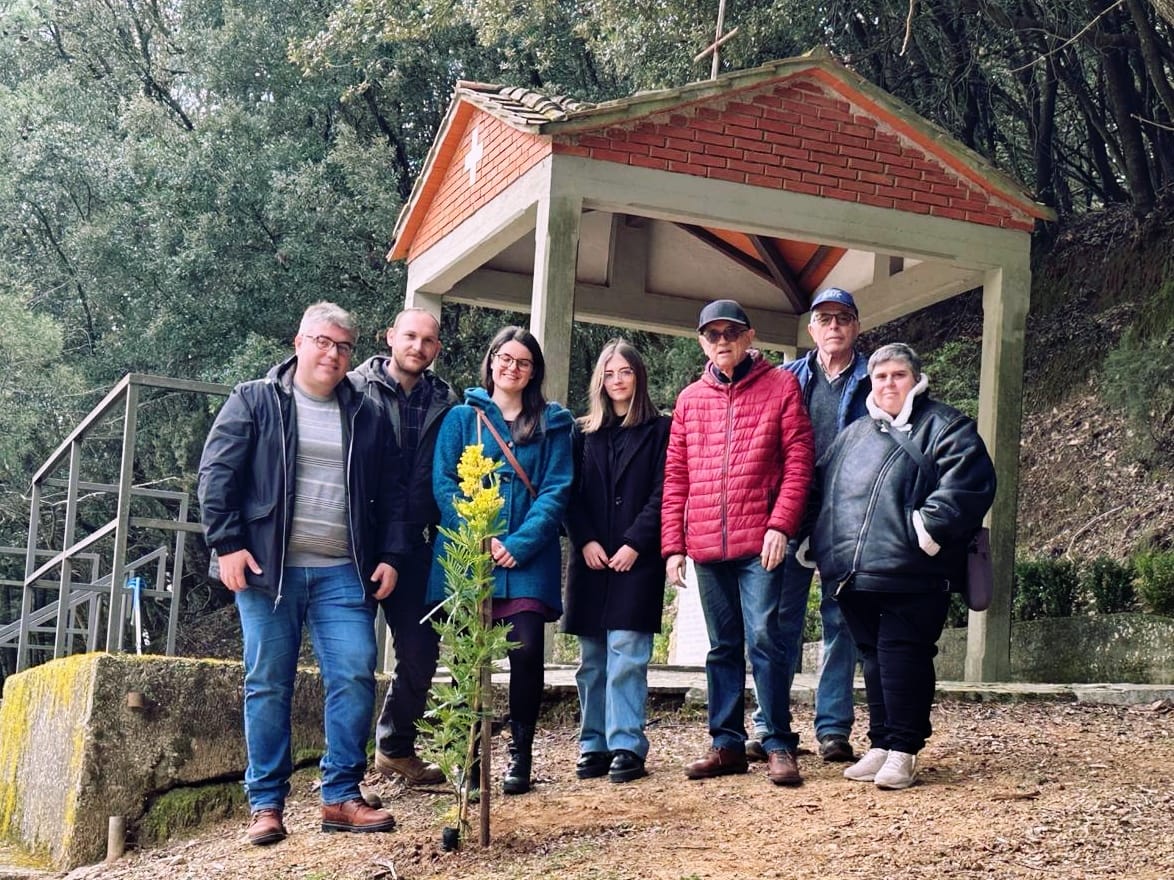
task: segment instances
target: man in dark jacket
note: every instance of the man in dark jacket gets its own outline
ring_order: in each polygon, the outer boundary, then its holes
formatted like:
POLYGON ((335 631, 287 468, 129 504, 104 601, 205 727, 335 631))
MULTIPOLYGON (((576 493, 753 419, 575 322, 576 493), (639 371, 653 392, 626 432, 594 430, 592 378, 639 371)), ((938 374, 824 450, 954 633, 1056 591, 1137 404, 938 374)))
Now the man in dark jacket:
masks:
POLYGON ((432 492, 432 464, 437 432, 446 412, 460 401, 449 386, 430 369, 441 348, 439 321, 425 309, 413 308, 400 312, 386 334, 389 356, 377 355, 364 362, 355 372, 365 380, 366 392, 379 398, 401 453, 406 481, 407 552, 395 592, 381 602, 395 651, 395 671, 377 722, 375 763, 378 770, 390 778, 398 776, 411 785, 436 785, 445 781, 438 766, 426 763, 415 754, 416 722, 422 717, 438 657, 438 636, 430 621, 420 622, 427 611, 425 596, 432 559, 433 536, 440 517, 432 492))
MULTIPOLYGON (((812 301, 808 331, 816 347, 806 355, 782 366, 798 378, 812 423, 816 461, 828 450, 837 435, 849 424, 867 415, 866 400, 871 389, 865 357, 854 349, 859 330, 859 311, 851 293, 832 286, 819 292, 812 301)), ((822 650, 815 704, 815 731, 821 757, 826 761, 849 761, 855 758, 849 738, 854 720, 853 681, 857 664, 857 651, 832 591, 824 587, 821 598, 822 650)), ((795 558, 799 542, 791 540, 784 563, 780 622, 793 676, 802 647, 803 626, 813 571, 795 558)), ((766 760, 765 752, 758 741, 747 743, 747 754, 750 759, 766 760)), ((765 727, 757 710, 754 717, 755 735, 760 737, 765 727)))
POLYGON ((375 691, 374 599, 384 599, 396 586, 398 533, 393 507, 400 498, 398 450, 377 402, 369 399, 346 377, 356 333, 350 314, 332 303, 318 303, 307 308, 294 341, 295 356, 272 369, 264 379, 238 384, 220 411, 208 435, 200 465, 199 496, 207 541, 215 555, 219 579, 234 593, 242 628, 245 672, 244 722, 248 759, 245 781, 252 815, 246 835, 253 844, 266 845, 284 839, 283 810, 292 771, 291 708, 303 627, 308 624, 325 691, 325 753, 321 761, 322 831, 375 832, 394 828, 392 814, 369 807, 360 794, 375 691))

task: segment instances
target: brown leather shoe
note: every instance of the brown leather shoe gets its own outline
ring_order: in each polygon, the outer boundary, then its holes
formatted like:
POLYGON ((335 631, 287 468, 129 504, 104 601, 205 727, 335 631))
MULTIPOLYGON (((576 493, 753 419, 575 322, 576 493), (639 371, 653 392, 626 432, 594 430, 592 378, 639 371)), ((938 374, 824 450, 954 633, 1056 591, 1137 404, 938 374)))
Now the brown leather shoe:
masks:
POLYGON ((397 757, 390 757, 376 750, 374 763, 377 770, 390 780, 401 778, 411 786, 429 786, 442 784, 445 780, 444 774, 438 766, 424 761, 416 755, 397 757))
POLYGON ((384 832, 393 830, 395 826, 395 819, 389 811, 371 808, 360 796, 350 800, 334 804, 323 805, 321 831, 326 832, 384 832))
POLYGON ((264 808, 253 812, 246 833, 249 842, 255 845, 262 846, 278 842, 286 838, 287 832, 283 824, 283 815, 282 810, 274 808, 264 808))
POLYGON ((768 755, 767 777, 776 785, 786 785, 791 786, 803 784, 799 770, 795 753, 782 750, 771 750, 768 755))
POLYGON ((711 748, 704 756, 687 764, 685 768, 685 773, 688 779, 703 779, 748 772, 748 764, 744 752, 723 748, 711 748))

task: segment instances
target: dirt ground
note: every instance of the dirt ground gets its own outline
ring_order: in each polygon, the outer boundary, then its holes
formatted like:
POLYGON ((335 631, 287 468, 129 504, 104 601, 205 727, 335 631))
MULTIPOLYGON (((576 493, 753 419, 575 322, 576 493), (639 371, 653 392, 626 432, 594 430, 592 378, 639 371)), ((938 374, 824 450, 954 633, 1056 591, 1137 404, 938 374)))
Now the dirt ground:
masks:
MULTIPOLYGON (((551 721, 540 730, 536 746, 536 788, 529 796, 492 798, 492 844, 483 850, 473 841, 454 854, 439 851, 440 830, 452 799, 442 791, 410 790, 371 773, 366 782, 398 818, 398 830, 385 835, 320 834, 313 772, 298 774, 285 817, 291 837, 275 846, 260 849, 244 842, 244 816, 206 828, 198 836, 128 855, 112 865, 77 869, 69 880, 159 880, 163 878, 295 878, 306 880, 394 880, 398 878, 580 878, 584 880, 701 880, 705 878, 995 878, 1171 880, 1174 876, 1174 706, 1168 701, 1137 707, 1113 707, 1054 702, 970 703, 949 701, 934 707, 934 735, 921 757, 919 784, 905 791, 889 792, 842 778, 843 765, 827 764, 808 752, 799 760, 806 784, 796 789, 776 788, 765 779, 763 764, 752 764, 749 775, 689 782, 680 768, 707 747, 704 717, 694 709, 651 713, 649 778, 621 785, 574 777, 576 748, 574 722, 551 721)), ((795 718, 805 746, 810 746, 811 709, 799 707, 795 718)), ((495 743, 495 776, 504 764, 504 740, 495 743)), ((853 739, 858 750, 866 746, 860 732, 853 739)), ((866 722, 859 707, 858 731, 866 722)))

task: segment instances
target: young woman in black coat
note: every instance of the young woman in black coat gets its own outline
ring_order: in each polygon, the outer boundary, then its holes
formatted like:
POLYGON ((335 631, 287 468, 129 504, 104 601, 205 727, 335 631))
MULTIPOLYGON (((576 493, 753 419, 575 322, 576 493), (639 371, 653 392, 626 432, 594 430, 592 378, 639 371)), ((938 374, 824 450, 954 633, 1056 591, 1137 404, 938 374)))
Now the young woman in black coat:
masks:
POLYGON ((655 632, 660 632, 665 581, 660 549, 660 514, 670 418, 658 414, 648 394, 647 370, 636 348, 620 338, 607 343, 600 354, 590 384, 588 414, 581 418, 575 453, 575 479, 565 524, 573 547, 568 575, 564 631, 577 635, 581 643, 581 663, 576 675, 582 716, 577 774, 581 779, 606 775, 617 784, 644 777, 649 744, 644 732, 648 666, 655 632))

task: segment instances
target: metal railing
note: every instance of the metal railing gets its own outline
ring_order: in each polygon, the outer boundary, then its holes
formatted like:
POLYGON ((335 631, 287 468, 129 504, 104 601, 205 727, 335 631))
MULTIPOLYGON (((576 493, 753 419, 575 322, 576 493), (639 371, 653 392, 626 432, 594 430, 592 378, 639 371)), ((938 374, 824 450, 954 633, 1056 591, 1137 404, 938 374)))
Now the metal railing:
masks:
POLYGON ((189 520, 189 493, 134 485, 138 416, 143 394, 155 390, 225 396, 232 390, 225 385, 131 373, 125 376, 79 424, 40 467, 32 479, 29 529, 23 581, 1 580, 6 590, 19 584, 21 595, 19 616, 12 622, 0 622, 0 647, 17 643, 17 670, 28 668, 36 654, 41 660, 66 656, 81 638, 87 651, 97 650, 102 643, 102 621, 105 617, 105 651, 124 651, 128 610, 135 630, 136 650, 143 648, 142 615, 144 598, 163 603, 168 608, 164 651, 173 655, 179 616, 186 535, 203 532, 201 524, 189 520), (117 483, 82 479, 82 448, 107 421, 120 415, 123 421, 117 483), (115 498, 115 516, 78 538, 78 510, 82 492, 92 495, 110 494, 115 498), (64 511, 59 548, 40 547, 40 529, 45 511, 46 489, 64 489, 64 511), (148 499, 175 510, 173 517, 132 516, 134 499, 148 499), (166 537, 149 552, 130 560, 131 535, 163 533, 166 537), (88 563, 90 575, 82 581, 75 577, 75 569, 88 563), (153 586, 145 575, 154 562, 153 586), (55 476, 68 464, 66 478, 55 476))

